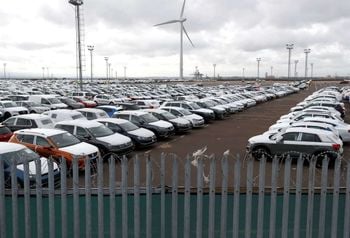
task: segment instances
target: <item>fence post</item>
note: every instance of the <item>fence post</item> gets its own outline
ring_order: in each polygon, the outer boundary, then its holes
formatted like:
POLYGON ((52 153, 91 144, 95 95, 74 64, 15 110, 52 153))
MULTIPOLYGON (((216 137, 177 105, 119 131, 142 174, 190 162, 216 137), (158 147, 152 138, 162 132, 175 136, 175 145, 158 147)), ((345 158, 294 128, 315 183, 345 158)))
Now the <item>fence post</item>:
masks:
POLYGON ((115 163, 116 165, 116 160, 115 156, 111 156, 109 159, 109 181, 110 209, 109 216, 110 214, 110 237, 112 238, 116 237, 116 227, 115 229, 116 223, 116 217, 115 219, 116 213, 116 206, 115 199, 116 191, 115 193, 116 181, 116 168, 115 163))
POLYGON ((61 216, 62 234, 62 238, 66 238, 68 237, 67 230, 67 187, 67 163, 65 158, 63 156, 60 160, 61 170, 61 216))
POLYGON ((261 238, 263 237, 263 233, 264 213, 264 207, 265 187, 265 178, 266 160, 267 160, 266 155, 263 155, 263 156, 260 161, 259 166, 259 189, 258 206, 258 210, 257 233, 257 238, 261 238))
POLYGON ((128 185, 127 179, 128 175, 128 169, 127 164, 128 162, 126 156, 123 156, 122 161, 122 205, 122 236, 123 238, 127 238, 128 236, 128 200, 127 202, 128 193, 127 189, 128 185))
POLYGON ((55 189, 54 185, 53 168, 53 159, 49 159, 48 162, 48 176, 49 195, 49 220, 50 234, 50 238, 52 237, 53 238, 55 237, 55 225, 56 227, 55 218, 55 210, 54 203, 55 205, 54 198, 55 189))
POLYGON ((196 228, 196 237, 198 238, 202 238, 202 226, 203 216, 202 218, 203 210, 203 160, 200 158, 196 160, 198 165, 197 170, 197 201, 196 228))
POLYGON ((320 213, 319 218, 319 222, 318 237, 321 238, 325 236, 324 231, 325 231, 325 227, 326 207, 326 203, 327 189, 328 169, 328 162, 329 162, 328 158, 324 158, 322 162, 321 189, 320 207, 319 209, 320 213))
POLYGON ((18 187, 19 185, 17 180, 16 173, 17 160, 15 159, 11 161, 11 181, 12 209, 12 226, 13 238, 18 238, 18 187))
POLYGON ((350 160, 347 160, 346 167, 347 171, 346 176, 346 195, 345 204, 344 227, 344 231, 343 238, 348 238, 350 234, 350 160))
POLYGON ((187 155, 185 165, 185 189, 184 208, 184 238, 189 238, 190 236, 190 221, 191 223, 190 216, 190 194, 191 174, 191 166, 190 162, 189 155, 187 155))
POLYGON ((252 189, 254 181, 253 180, 253 158, 249 158, 247 161, 247 173, 246 190, 247 195, 246 200, 246 207, 245 226, 245 236, 246 238, 250 238, 251 236, 251 220, 252 214, 252 189))
POLYGON ((227 235, 227 197, 228 177, 228 157, 225 153, 224 156, 222 160, 221 161, 222 181, 222 186, 221 197, 222 195, 221 204, 221 229, 220 233, 221 237, 226 237, 227 235))
POLYGON ((290 155, 288 155, 286 160, 285 161, 284 180, 284 186, 283 205, 282 225, 282 232, 281 237, 283 238, 287 238, 288 236, 288 230, 289 210, 289 200, 290 184, 291 164, 291 160, 290 155))
POLYGON ((214 238, 215 234, 214 231, 215 233, 215 187, 216 167, 216 159, 217 158, 213 157, 210 162, 210 173, 209 177, 210 179, 210 183, 209 205, 209 215, 208 234, 208 238, 214 238))
MULTIPOLYGON (((99 238, 103 238, 104 236, 104 217, 103 190, 104 185, 103 182, 103 158, 101 157, 100 156, 97 160, 97 167, 98 173, 97 177, 98 181, 98 236, 99 238)), ((109 156, 112 157, 113 159, 113 156, 109 156)))
POLYGON ((339 156, 335 161, 334 170, 333 188, 332 211, 332 215, 331 230, 332 238, 336 238, 337 236, 338 213, 339 201, 339 193, 340 179, 340 175, 341 161, 339 156))
POLYGON ((137 154, 134 158, 134 226, 135 238, 140 238, 140 161, 138 156, 137 154))
POLYGON ((147 155, 146 166, 146 184, 147 188, 146 195, 146 212, 147 216, 146 223, 146 238, 151 238, 152 236, 152 164, 149 155, 147 155))
POLYGON ((300 155, 300 156, 297 163, 296 180, 296 196, 295 201, 294 220, 294 231, 293 238, 299 238, 300 236, 300 219, 301 207, 302 187, 303 169, 304 159, 302 155, 300 155))
POLYGON ((160 203, 161 209, 161 238, 165 238, 165 155, 163 152, 161 155, 161 168, 160 172, 161 192, 161 205, 160 203))
POLYGON ((25 234, 26 238, 30 238, 31 236, 31 227, 30 208, 30 190, 29 171, 29 164, 28 160, 25 160, 23 164, 24 168, 24 203, 25 207, 24 211, 25 221, 25 234))
POLYGON ((1 212, 0 213, 0 228, 2 235, 6 238, 6 233, 7 235, 6 229, 5 210, 5 186, 4 167, 4 160, 0 159, 0 211, 3 211, 1 212))
POLYGON ((278 171, 279 159, 276 155, 273 159, 272 164, 271 186, 271 192, 270 211, 269 231, 269 238, 275 238, 276 232, 276 213, 277 193, 277 185, 278 171))
POLYGON ((178 209, 177 202, 178 176, 178 169, 177 158, 174 154, 173 158, 173 162, 172 187, 172 238, 177 238, 177 227, 178 229, 177 222, 178 222, 177 209, 178 209))
POLYGON ((241 162, 239 154, 238 156, 237 154, 234 166, 234 196, 233 215, 233 238, 238 238, 239 236, 239 216, 240 190, 241 166, 241 162))
POLYGON ((309 165, 309 169, 308 186, 308 200, 307 215, 306 238, 312 238, 313 219, 314 195, 315 174, 315 169, 317 157, 312 157, 309 165))
POLYGON ((73 207, 74 213, 74 236, 75 238, 79 238, 80 236, 80 216, 79 211, 80 213, 79 204, 79 178, 78 163, 78 159, 77 157, 73 157, 73 203, 74 209, 73 207))
POLYGON ((86 215, 85 223, 86 227, 85 232, 86 232, 85 236, 86 238, 90 238, 92 237, 91 232, 92 234, 92 226, 91 203, 91 171, 90 160, 88 156, 85 160, 85 207, 86 215))

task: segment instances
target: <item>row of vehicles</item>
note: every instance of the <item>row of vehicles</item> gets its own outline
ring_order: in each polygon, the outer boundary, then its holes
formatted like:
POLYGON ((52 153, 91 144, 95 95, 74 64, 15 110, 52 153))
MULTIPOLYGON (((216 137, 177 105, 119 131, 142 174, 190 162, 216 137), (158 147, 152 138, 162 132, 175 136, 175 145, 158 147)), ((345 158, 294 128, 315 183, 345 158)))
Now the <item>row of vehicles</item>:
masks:
MULTIPOLYGON (((177 99, 159 100, 155 103, 155 99, 141 99, 118 105, 100 105, 94 108, 85 107, 72 109, 57 106, 62 101, 62 96, 42 95, 32 95, 28 97, 34 101, 26 100, 14 101, 4 100, 0 102, 13 105, 0 107, 2 109, 23 107, 23 113, 12 113, 5 118, 0 127, 0 140, 4 141, 0 147, 0 159, 4 158, 5 164, 5 177, 10 178, 11 160, 18 151, 25 151, 17 161, 18 186, 23 186, 23 162, 27 157, 22 155, 28 154, 28 160, 33 161, 39 159, 54 158, 55 182, 59 177, 59 171, 61 159, 65 160, 68 167, 72 165, 74 158, 78 160, 79 169, 84 171, 86 161, 94 163, 98 157, 107 158, 112 154, 119 156, 128 154, 135 149, 154 145, 158 141, 163 140, 179 133, 188 133, 194 128, 201 128, 215 120, 221 120, 234 113, 238 112, 262 102, 293 93, 299 90, 289 86, 278 86, 278 88, 261 88, 240 93, 224 93, 215 96, 210 94, 203 98, 198 95, 179 96, 177 99), (45 110, 46 105, 34 100, 34 98, 44 99, 53 104, 57 102, 56 106, 45 110), (129 104, 140 106, 132 109, 129 104), (138 102, 145 102, 143 106, 138 102), (278 95, 272 92, 279 91, 278 95), (41 111, 33 111, 35 108, 41 111)), ((47 164, 42 163, 46 168, 41 171, 43 184, 47 184, 47 164)), ((35 171, 30 171, 31 182, 35 183, 35 171)), ((7 179, 7 185, 11 184, 7 179)), ((203 93, 204 89, 199 90, 203 93)))
POLYGON ((299 158, 301 155, 310 158, 314 155, 317 159, 319 166, 321 161, 326 155, 333 162, 335 158, 342 155, 343 151, 343 143, 350 141, 350 125, 344 122, 345 112, 344 104, 342 101, 342 90, 335 87, 326 87, 315 92, 304 100, 291 109, 289 113, 281 116, 277 122, 269 127, 269 130, 262 134, 253 137, 248 140, 247 151, 253 155, 256 159, 260 159, 264 156, 270 158, 277 155, 283 157, 289 156, 299 158))

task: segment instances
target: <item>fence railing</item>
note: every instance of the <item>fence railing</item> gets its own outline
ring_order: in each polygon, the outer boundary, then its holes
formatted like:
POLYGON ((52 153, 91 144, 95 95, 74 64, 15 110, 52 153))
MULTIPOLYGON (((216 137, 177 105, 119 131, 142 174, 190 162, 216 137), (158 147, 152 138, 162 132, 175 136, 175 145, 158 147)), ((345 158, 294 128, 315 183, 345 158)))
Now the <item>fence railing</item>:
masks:
POLYGON ((10 165, 0 159, 0 237, 167 237, 262 237, 339 237, 350 238, 350 162, 337 157, 332 166, 327 158, 318 164, 316 157, 306 161, 302 156, 295 161, 288 157, 282 161, 277 157, 269 161, 265 157, 257 161, 250 157, 243 158, 226 154, 221 157, 189 157, 182 159, 172 155, 163 155, 158 158, 136 156, 130 159, 112 156, 106 162, 99 158, 95 164, 86 160, 84 171, 79 170, 78 160, 73 161, 72 166, 68 168, 64 159, 60 160, 58 172, 53 159, 48 160, 48 168, 42 168, 41 161, 35 161, 35 169, 27 162, 20 166, 13 160, 10 165), (42 169, 49 172, 43 174, 42 169))

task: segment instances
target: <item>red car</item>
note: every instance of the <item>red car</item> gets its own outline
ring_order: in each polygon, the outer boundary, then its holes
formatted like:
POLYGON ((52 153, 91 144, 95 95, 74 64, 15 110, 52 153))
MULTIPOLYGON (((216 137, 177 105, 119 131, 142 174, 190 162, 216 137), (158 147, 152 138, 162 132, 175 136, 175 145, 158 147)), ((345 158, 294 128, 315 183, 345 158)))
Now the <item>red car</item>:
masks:
POLYGON ((86 108, 93 108, 97 106, 96 102, 93 101, 86 98, 82 96, 73 96, 72 98, 77 102, 79 102, 83 104, 86 108))
POLYGON ((10 129, 5 126, 1 125, 0 126, 0 142, 7 142, 10 138, 12 135, 13 134, 10 129))

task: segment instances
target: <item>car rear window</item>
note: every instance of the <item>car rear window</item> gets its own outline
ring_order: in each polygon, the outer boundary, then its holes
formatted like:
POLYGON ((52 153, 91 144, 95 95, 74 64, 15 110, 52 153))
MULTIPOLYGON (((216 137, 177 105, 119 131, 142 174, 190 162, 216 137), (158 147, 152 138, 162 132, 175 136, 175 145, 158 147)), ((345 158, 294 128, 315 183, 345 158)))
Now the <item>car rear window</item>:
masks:
POLYGON ((42 125, 45 125, 52 124, 52 121, 49 119, 44 119, 42 120, 41 121, 42 125))
POLYGON ((74 120, 80 119, 85 117, 84 116, 79 114, 75 115, 73 115, 72 118, 74 120))

